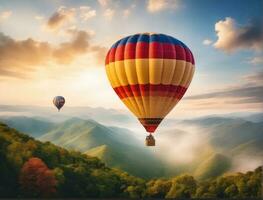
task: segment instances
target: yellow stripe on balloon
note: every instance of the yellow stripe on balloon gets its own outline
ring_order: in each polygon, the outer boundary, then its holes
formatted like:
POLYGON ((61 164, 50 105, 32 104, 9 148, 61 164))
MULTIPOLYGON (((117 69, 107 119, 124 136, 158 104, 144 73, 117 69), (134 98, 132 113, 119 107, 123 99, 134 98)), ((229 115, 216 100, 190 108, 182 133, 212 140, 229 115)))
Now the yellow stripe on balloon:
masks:
POLYGON ((163 66, 163 59, 149 59, 149 73, 150 79, 149 77, 150 81, 149 79, 150 84, 160 84, 161 82, 163 66))
POLYGON ((127 79, 126 73, 124 65, 124 62, 122 61, 116 61, 118 62, 114 62, 113 68, 114 66, 119 80, 122 86, 123 85, 128 85, 129 83, 127 79))
MULTIPOLYGON (((190 62, 180 60, 170 59, 132 59, 128 60, 124 60, 120 61, 112 62, 106 65, 106 71, 109 77, 112 87, 116 87, 123 86, 130 84, 130 85, 137 84, 149 84, 147 83, 156 84, 168 84, 179 85, 183 77, 185 68, 194 67, 190 62), (115 71, 119 76, 119 81, 116 80, 116 77, 114 77, 115 71), (154 76, 150 79, 149 76, 154 76), (120 78, 124 76, 126 78, 120 78), (112 68, 116 68, 114 70, 112 68)), ((183 81, 184 84, 180 86, 185 86, 183 81)))
MULTIPOLYGON (((136 68, 136 64, 135 59, 127 59, 129 60, 124 60, 124 66, 128 82, 129 86, 130 85, 138 84, 137 72, 136 68)), ((142 99, 140 101, 136 99, 135 98, 134 104, 136 104, 138 109, 139 114, 141 115, 145 115, 145 112, 142 99)))
POLYGON ((161 81, 162 84, 171 84, 176 67, 176 60, 174 59, 163 59, 163 69, 161 81))
POLYGON ((137 84, 138 84, 137 73, 136 68, 135 59, 127 59, 129 60, 124 60, 124 66, 127 78, 130 85, 137 84))
MULTIPOLYGON (((182 86, 188 88, 188 87, 190 84, 192 80, 193 74, 195 69, 194 65, 188 65, 188 62, 187 65, 184 69, 183 73, 182 73, 183 75, 179 81, 180 86, 182 86)), ((166 114, 168 114, 178 102, 179 101, 173 101, 175 100, 171 99, 170 100, 165 103, 167 104, 164 104, 164 110, 166 110, 166 114)))
MULTIPOLYGON (((128 81, 127 73, 124 73, 122 78, 121 75, 117 73, 117 71, 115 65, 115 61, 114 63, 110 63, 109 67, 110 69, 111 74, 114 78, 114 79, 113 83, 117 85, 121 85, 121 83, 119 79, 127 79, 128 81)), ((143 114, 141 113, 141 109, 136 101, 130 101, 129 104, 132 108, 133 111, 139 115, 143 114)), ((125 66, 124 64, 124 68, 125 70, 125 66)))
POLYGON ((149 59, 137 59, 135 60, 137 75, 138 79, 138 83, 141 84, 148 84, 149 82, 149 59))
POLYGON ((161 118, 165 117, 168 112, 170 111, 170 107, 168 107, 165 109, 163 105, 164 105, 168 102, 166 101, 172 101, 177 103, 180 100, 173 97, 169 97, 153 96, 145 96, 144 99, 148 100, 151 98, 152 101, 155 106, 151 107, 151 112, 150 112, 143 114, 140 113, 135 110, 133 105, 132 105, 128 102, 142 102, 143 98, 140 96, 132 96, 134 97, 129 97, 122 99, 121 99, 125 105, 129 108, 131 112, 133 112, 136 117, 139 118, 161 118), (159 104, 159 102, 161 102, 164 104, 159 104))
POLYGON ((173 76, 173 78, 171 84, 174 85, 180 85, 182 79, 184 74, 185 69, 187 62, 185 61, 180 60, 176 60, 175 70, 173 76))

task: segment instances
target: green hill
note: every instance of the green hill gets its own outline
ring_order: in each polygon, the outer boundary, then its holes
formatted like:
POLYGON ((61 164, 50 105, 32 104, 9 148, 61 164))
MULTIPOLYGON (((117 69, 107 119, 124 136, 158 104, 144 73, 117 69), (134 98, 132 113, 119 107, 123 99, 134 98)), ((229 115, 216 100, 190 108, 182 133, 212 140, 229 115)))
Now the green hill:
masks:
POLYGON ((5 125, 5 124, 0 123, 0 178, 0 197, 36 197, 33 191, 29 196, 23 196, 24 194, 20 187, 19 178, 20 172, 23 165, 30 158, 35 157, 39 158, 52 170, 57 180, 57 196, 66 198, 73 197, 129 197, 131 195, 139 197, 142 195, 141 190, 144 186, 144 180, 131 176, 124 172, 106 167, 104 163, 100 162, 97 158, 88 156, 75 151, 70 151, 54 145, 49 142, 42 143, 5 125), (128 191, 127 188, 131 188, 128 191), (132 188, 136 186, 137 188, 132 188))
POLYGON ((259 140, 255 139, 256 140, 250 140, 245 143, 243 143, 237 146, 233 149, 232 148, 231 153, 233 156, 240 155, 246 155, 261 156, 263 159, 263 139, 259 140))
MULTIPOLYGON (((199 153, 198 157, 193 158, 191 163, 185 164, 180 164, 172 165, 158 155, 151 149, 147 148, 133 136, 132 132, 126 129, 104 126, 92 120, 85 120, 78 118, 73 118, 62 123, 57 124, 54 128, 39 138, 43 141, 51 141, 66 148, 78 150, 87 154, 101 158, 108 166, 118 168, 126 171, 134 175, 146 178, 164 176, 170 176, 185 172, 192 173, 205 161, 208 160, 212 152, 222 152, 226 154, 230 152, 237 156, 240 154, 252 155, 259 150, 262 152, 259 148, 255 149, 246 145, 246 148, 242 147, 251 140, 261 141, 262 136, 261 132, 262 128, 262 123, 255 123, 246 121, 242 119, 231 119, 220 117, 210 117, 193 120, 186 120, 184 123, 197 125, 202 127, 203 133, 207 135, 208 144, 205 151, 196 149, 199 153), (243 148, 242 153, 239 149, 243 148), (152 168, 149 166, 157 166, 152 168)), ((158 134, 159 138, 167 137, 172 140, 177 141, 176 144, 188 133, 180 130, 176 130, 175 129, 158 134)))
POLYGON ((88 120, 84 120, 77 118, 73 118, 63 123, 59 124, 52 130, 39 139, 43 141, 51 141, 56 144, 64 147, 70 149, 78 150, 87 154, 101 158, 108 166, 118 168, 126 171, 134 175, 146 178, 162 176, 164 174, 162 165, 160 160, 154 155, 150 149, 146 147, 133 136, 129 130, 104 126, 94 121, 88 120))
POLYGON ((118 142, 132 145, 136 145, 138 142, 135 137, 132 137, 128 130, 124 129, 103 126, 95 121, 91 120, 85 120, 78 118, 72 118, 62 123, 57 124, 57 126, 53 129, 39 138, 43 141, 51 141, 56 144, 61 145, 68 148, 73 148, 84 152, 92 148, 105 144, 110 144, 114 141, 118 142))
MULTIPOLYGON (((263 136, 262 132, 263 128, 263 122, 253 122, 247 121, 243 119, 235 119, 219 117, 209 117, 207 118, 202 118, 194 120, 185 120, 184 123, 188 125, 198 125, 201 129, 200 134, 204 133, 208 135, 208 139, 213 147, 217 150, 227 153, 240 145, 245 144, 250 141, 254 140, 257 141, 263 141, 263 136)), ((262 147, 261 150, 262 152, 262 147)))
POLYGON ((243 122, 228 124, 219 125, 215 127, 211 127, 209 131, 211 137, 210 142, 211 140, 212 145, 219 149, 221 149, 227 152, 227 151, 231 150, 239 145, 246 143, 251 140, 263 140, 263 136, 262 132, 263 128, 263 123, 255 123, 246 121, 244 122, 243 122))
POLYGON ((256 159, 257 163, 262 162, 262 145, 263 137, 262 133, 263 127, 263 122, 256 123, 247 121, 243 119, 236 119, 220 117, 210 117, 187 120, 181 122, 187 127, 184 129, 179 126, 175 129, 166 129, 166 131, 160 132, 156 135, 158 145, 154 148, 148 148, 144 146, 143 141, 134 137, 134 133, 124 128, 111 127, 103 125, 93 120, 85 120, 78 118, 72 118, 61 123, 54 124, 40 118, 18 117, 5 118, 7 123, 11 126, 30 135, 40 139, 42 141, 50 141, 65 148, 80 151, 87 154, 101 158, 108 166, 118 168, 126 171, 134 175, 146 178, 165 176, 169 177, 183 173, 189 173, 193 174, 199 166, 213 154, 219 152, 225 155, 231 155, 236 157, 244 155, 256 159), (182 152, 187 154, 189 149, 193 156, 188 162, 178 162, 169 151, 175 154, 181 154, 180 147, 183 148, 182 152), (187 129, 189 126, 196 125, 200 127, 196 133, 197 137, 201 140, 202 145, 195 143, 196 139, 191 136, 192 132, 187 129), (172 151, 175 147, 176 151, 172 151), (167 146, 166 142, 170 143, 167 146), (168 141, 174 141, 173 143, 168 141))
MULTIPOLYGON (((224 198, 259 198, 261 194, 261 190, 262 168, 258 168, 252 172, 234 174, 229 176, 219 177, 203 182, 196 181, 191 175, 184 175, 167 179, 154 179, 147 181, 130 175, 122 171, 114 169, 108 167, 98 159, 79 152, 66 150, 49 142, 40 142, 29 136, 21 133, 0 122, 0 198, 42 198, 49 194, 48 197, 65 199, 74 198, 117 198, 122 199, 133 198, 137 199, 148 198, 162 198, 166 197, 177 198, 203 198, 207 197, 224 198), (40 168, 36 161, 42 163, 40 168), (47 182, 53 185, 46 185, 47 182)), ((104 156, 109 150, 105 144, 89 152, 104 156)), ((215 163, 221 163, 225 159, 220 155, 215 155, 215 163)))
POLYGON ((239 123, 246 122, 246 120, 238 118, 229 118, 225 117, 211 116, 208 116, 204 117, 196 118, 188 120, 184 120, 182 121, 183 123, 192 124, 198 125, 202 127, 208 127, 222 125, 230 124, 234 124, 239 123))
POLYGON ((87 155, 92 156, 98 157, 110 167, 121 169, 130 173, 134 175, 146 178, 150 178, 159 177, 164 175, 164 164, 158 159, 154 157, 151 153, 146 150, 148 149, 140 148, 132 146, 119 144, 117 146, 113 146, 103 145, 93 148, 85 152, 87 155))
POLYGON ((106 159, 105 156, 105 152, 109 151, 108 150, 108 147, 106 145, 103 145, 99 146, 87 151, 87 152, 84 153, 86 154, 94 157, 98 157, 100 159, 106 159))
POLYGON ((20 131, 28 134, 36 138, 49 131, 53 128, 54 128, 55 124, 46 120, 42 119, 35 118, 31 117, 19 116, 14 116, 10 117, 1 117, 1 121, 2 121, 7 124, 7 125, 20 131))
POLYGON ((201 163, 195 171, 194 176, 195 174, 195 177, 201 180, 203 180, 209 178, 216 177, 221 175, 229 169, 231 165, 231 163, 230 159, 225 156, 221 154, 214 154, 206 160, 201 163))

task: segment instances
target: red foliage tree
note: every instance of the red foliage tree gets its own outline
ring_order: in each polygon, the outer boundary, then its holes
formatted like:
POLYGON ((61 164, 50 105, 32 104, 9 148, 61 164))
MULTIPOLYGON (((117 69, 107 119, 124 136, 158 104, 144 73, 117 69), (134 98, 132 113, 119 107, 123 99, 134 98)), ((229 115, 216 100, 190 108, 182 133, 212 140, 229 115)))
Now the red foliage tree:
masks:
POLYGON ((51 197, 55 195, 56 191, 56 186, 57 182, 53 173, 42 160, 36 157, 32 158, 31 158, 26 162, 25 162, 21 170, 20 175, 20 180, 19 180, 23 194, 28 197, 51 197))

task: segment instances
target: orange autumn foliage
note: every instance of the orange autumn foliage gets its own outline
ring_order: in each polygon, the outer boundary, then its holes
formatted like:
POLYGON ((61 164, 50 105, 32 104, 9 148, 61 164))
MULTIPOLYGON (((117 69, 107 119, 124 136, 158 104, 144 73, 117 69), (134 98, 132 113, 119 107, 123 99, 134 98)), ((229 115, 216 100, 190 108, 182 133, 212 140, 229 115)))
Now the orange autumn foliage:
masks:
POLYGON ((56 186, 57 182, 53 173, 42 160, 36 157, 32 157, 34 158, 30 158, 27 162, 25 162, 21 170, 20 174, 20 178, 19 180, 23 194, 28 197, 51 197, 55 195, 56 191, 56 186))

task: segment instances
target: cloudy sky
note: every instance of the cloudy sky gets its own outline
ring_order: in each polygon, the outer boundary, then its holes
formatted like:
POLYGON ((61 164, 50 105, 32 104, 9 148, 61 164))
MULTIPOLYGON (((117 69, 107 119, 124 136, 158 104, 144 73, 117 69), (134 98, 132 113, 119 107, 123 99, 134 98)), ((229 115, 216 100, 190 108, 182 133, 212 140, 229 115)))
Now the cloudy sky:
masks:
POLYGON ((235 112, 254 112, 263 110, 263 34, 262 17, 263 0, 242 1, 236 0, 130 0, 100 0, 96 1, 80 0, 39 0, 35 1, 25 0, 0 0, 0 104, 23 105, 37 105, 50 106, 52 98, 57 95, 66 96, 67 106, 87 106, 126 109, 110 87, 104 69, 104 59, 108 48, 117 40, 124 36, 140 32, 159 32, 173 36, 181 40, 190 47, 195 57, 196 63, 196 72, 192 83, 184 98, 172 112, 169 116, 188 115, 213 114, 235 112))

